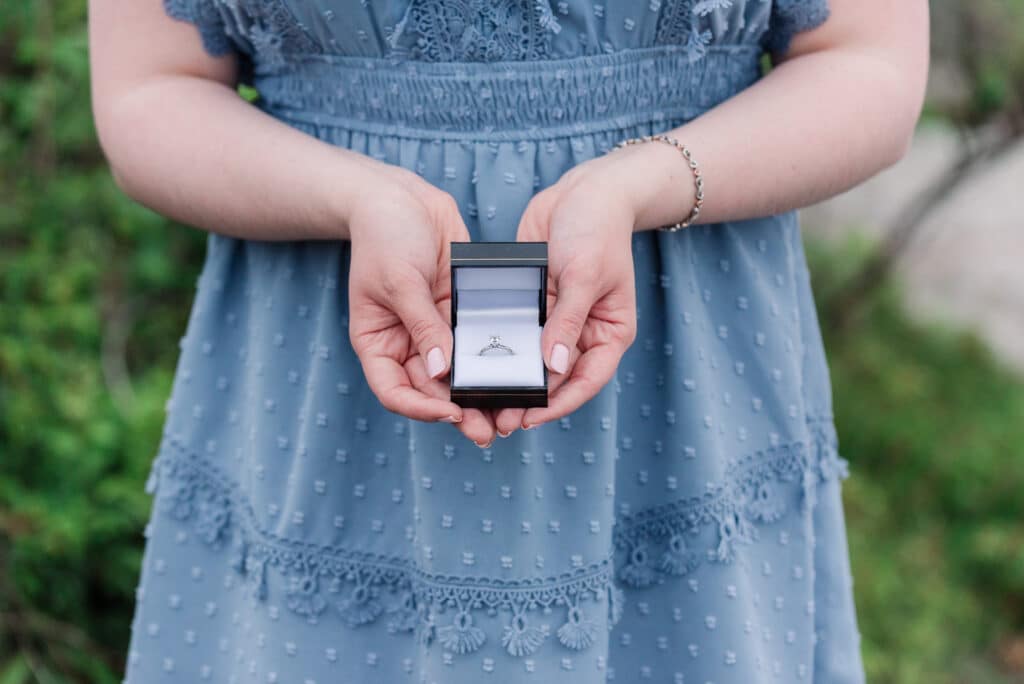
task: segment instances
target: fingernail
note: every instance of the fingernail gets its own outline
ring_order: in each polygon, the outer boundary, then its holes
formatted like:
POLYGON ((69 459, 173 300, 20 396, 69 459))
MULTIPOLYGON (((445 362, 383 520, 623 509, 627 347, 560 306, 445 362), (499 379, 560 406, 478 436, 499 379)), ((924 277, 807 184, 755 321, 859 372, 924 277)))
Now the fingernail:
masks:
POLYGON ((522 429, 526 430, 530 430, 537 426, 530 424, 522 424, 522 429))
POLYGON ((550 362, 552 370, 560 374, 565 373, 568 368, 569 358, 569 351, 566 345, 559 343, 554 345, 551 353, 550 362))
POLYGON ((489 448, 493 442, 493 440, 490 442, 485 443, 475 442, 475 443, 479 448, 484 449, 489 448))
POLYGON ((427 355, 427 368, 429 376, 433 378, 437 377, 443 373, 445 368, 445 360, 444 355, 440 347, 435 347, 430 349, 427 355))
POLYGON ((511 431, 505 432, 500 431, 502 430, 498 430, 497 433, 500 437, 504 438, 508 437, 511 433, 511 431))
POLYGON ((456 423, 461 422, 461 418, 457 418, 454 416, 446 416, 446 417, 439 418, 440 422, 451 423, 456 423))

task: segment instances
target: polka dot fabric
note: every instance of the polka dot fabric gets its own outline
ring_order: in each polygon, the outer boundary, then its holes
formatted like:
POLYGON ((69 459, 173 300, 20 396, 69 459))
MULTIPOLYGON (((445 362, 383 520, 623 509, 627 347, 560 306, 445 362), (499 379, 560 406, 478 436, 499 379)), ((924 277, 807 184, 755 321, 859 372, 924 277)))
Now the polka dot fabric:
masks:
MULTIPOLYGON (((478 449, 449 425, 414 422, 386 411, 369 390, 347 336, 348 242, 257 242, 212 235, 178 363, 164 433, 147 488, 154 495, 125 682, 417 683, 654 681, 672 683, 863 682, 840 495, 846 464, 837 451, 829 382, 796 216, 785 215, 634 236, 639 332, 612 381, 577 413, 478 449)), ((621 138, 660 132, 698 115, 758 80, 760 55, 827 18, 825 1, 689 0, 614 3, 519 1, 167 0, 169 15, 195 23, 210 54, 238 53, 262 96, 254 105, 311 136, 410 169, 454 196, 474 240, 511 240, 528 199, 576 164, 606 152, 621 138)))

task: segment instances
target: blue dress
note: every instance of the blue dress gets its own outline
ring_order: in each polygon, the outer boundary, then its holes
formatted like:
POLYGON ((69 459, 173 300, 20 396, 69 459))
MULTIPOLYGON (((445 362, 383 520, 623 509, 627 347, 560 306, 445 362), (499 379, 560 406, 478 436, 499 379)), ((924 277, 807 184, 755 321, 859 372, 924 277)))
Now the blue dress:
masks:
MULTIPOLYGON (((829 379, 795 214, 634 236, 639 317, 637 337, 611 382, 579 411, 481 450, 448 425, 411 421, 386 411, 369 390, 347 334, 348 242, 258 242, 212 235, 178 363, 165 428, 149 484, 154 497, 127 666, 128 684, 215 682, 476 684, 637 682, 682 684, 863 681, 840 494, 846 462, 837 454, 829 379)), ((195 23, 210 54, 236 52, 263 111, 318 139, 411 169, 454 196, 474 240, 512 240, 527 200, 574 165, 601 154, 625 137, 662 132, 702 113, 759 80, 763 53, 784 51, 793 35, 827 20, 826 0, 164 0, 169 15, 195 23)))

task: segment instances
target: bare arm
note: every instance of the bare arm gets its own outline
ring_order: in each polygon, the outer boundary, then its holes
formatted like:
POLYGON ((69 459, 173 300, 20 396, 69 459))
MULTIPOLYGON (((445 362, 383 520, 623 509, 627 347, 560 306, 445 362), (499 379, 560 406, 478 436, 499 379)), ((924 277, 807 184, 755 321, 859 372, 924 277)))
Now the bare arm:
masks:
POLYGON ((135 200, 164 215, 201 228, 243 238, 267 240, 349 238, 346 222, 355 188, 377 172, 380 163, 368 157, 324 143, 277 120, 244 101, 235 91, 237 67, 235 55, 213 58, 203 48, 196 27, 166 15, 159 0, 89 0, 89 29, 94 117, 99 138, 118 185, 135 200))
MULTIPOLYGON (((896 162, 905 154, 922 106, 928 69, 928 8, 926 0, 830 0, 831 16, 820 28, 797 35, 782 62, 757 84, 691 122, 666 133, 689 145, 706 179, 706 199, 699 222, 712 223, 769 215, 815 203, 848 189, 896 162)), ((649 229, 677 222, 688 214, 693 201, 692 178, 677 149, 656 142, 615 151, 608 159, 618 156, 624 181, 637 199, 637 229, 649 229)))
POLYGON ((464 410, 450 401, 442 378, 450 367, 452 333, 444 317, 449 305, 448 244, 470 239, 454 199, 412 172, 324 142, 294 129, 245 102, 235 91, 237 65, 234 56, 215 58, 206 53, 196 28, 166 15, 159 0, 90 0, 90 36, 94 114, 100 141, 119 186, 134 199, 167 216, 204 229, 244 239, 266 240, 351 239, 351 266, 349 276, 349 336, 370 387, 386 409, 417 420, 451 422, 477 444, 488 444, 494 437, 493 421, 478 410, 464 410))

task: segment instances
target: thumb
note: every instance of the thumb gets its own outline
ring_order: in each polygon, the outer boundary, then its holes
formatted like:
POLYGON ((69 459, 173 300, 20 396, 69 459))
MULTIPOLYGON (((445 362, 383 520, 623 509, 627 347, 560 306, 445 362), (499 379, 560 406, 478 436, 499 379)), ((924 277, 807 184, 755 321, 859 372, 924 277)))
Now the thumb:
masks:
POLYGON ((428 375, 433 379, 442 376, 448 369, 453 345, 451 329, 439 312, 431 294, 431 289, 425 281, 404 287, 392 301, 393 310, 398 315, 425 363, 428 375))
POLYGON ((579 282, 569 284, 560 284, 555 304, 542 333, 542 349, 549 369, 560 374, 567 372, 571 355, 570 350, 576 347, 595 299, 592 289, 579 282))

